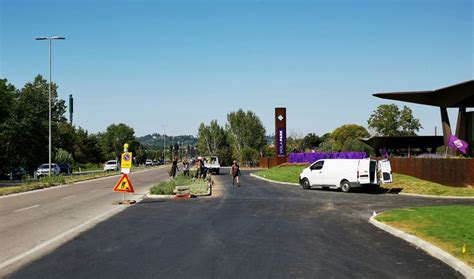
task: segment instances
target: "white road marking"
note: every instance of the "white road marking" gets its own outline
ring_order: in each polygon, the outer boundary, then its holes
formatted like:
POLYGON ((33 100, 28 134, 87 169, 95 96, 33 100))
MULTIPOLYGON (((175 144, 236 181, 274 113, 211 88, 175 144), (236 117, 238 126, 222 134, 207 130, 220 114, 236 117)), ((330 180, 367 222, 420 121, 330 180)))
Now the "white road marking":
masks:
POLYGON ((63 198, 60 198, 64 200, 69 199, 77 196, 75 195, 71 195, 63 198))
POLYGON ((35 208, 41 206, 39 205, 34 205, 29 207, 16 210, 13 212, 19 212, 35 208))
POLYGON ((117 211, 125 209, 127 207, 117 206, 112 209, 101 214, 83 223, 64 232, 51 239, 46 241, 23 253, 0 264, 0 269, 2 269, 9 265, 10 265, 48 246, 70 234, 82 228, 87 226, 100 219, 117 211))

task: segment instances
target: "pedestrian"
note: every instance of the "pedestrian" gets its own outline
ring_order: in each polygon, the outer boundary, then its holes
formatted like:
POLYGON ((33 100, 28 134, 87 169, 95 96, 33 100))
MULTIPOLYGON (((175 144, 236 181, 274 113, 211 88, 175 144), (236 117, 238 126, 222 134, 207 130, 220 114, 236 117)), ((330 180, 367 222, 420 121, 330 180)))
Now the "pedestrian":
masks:
POLYGON ((201 157, 197 157, 196 162, 195 160, 196 176, 195 176, 198 180, 201 176, 201 174, 202 166, 201 157))
POLYGON ((189 178, 189 162, 186 160, 184 160, 183 163, 183 172, 184 176, 188 176, 189 178))
POLYGON ((178 159, 176 156, 175 158, 172 162, 172 164, 171 168, 169 172, 169 174, 172 180, 173 179, 174 179, 176 175, 176 174, 179 170, 177 163, 178 163, 178 159))
POLYGON ((234 188, 235 181, 236 182, 238 187, 240 187, 240 180, 239 178, 241 174, 240 172, 240 168, 236 160, 234 160, 232 166, 231 165, 230 175, 232 175, 233 179, 232 184, 234 188))

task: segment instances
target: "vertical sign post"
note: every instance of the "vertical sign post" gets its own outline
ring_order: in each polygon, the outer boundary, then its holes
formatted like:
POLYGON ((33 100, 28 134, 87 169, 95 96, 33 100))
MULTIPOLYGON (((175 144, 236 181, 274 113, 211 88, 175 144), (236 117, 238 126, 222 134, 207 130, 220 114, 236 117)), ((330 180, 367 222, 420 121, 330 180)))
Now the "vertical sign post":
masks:
POLYGON ((287 133, 286 126, 286 108, 275 108, 275 151, 277 163, 280 164, 284 162, 286 162, 286 137, 287 133))

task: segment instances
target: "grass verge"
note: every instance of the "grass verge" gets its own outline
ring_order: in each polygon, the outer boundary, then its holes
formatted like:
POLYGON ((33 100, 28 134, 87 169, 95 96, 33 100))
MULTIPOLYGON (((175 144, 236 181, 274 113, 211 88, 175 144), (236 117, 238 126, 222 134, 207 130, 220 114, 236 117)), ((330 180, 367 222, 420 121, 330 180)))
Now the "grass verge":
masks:
POLYGON ((397 209, 379 214, 375 219, 389 225, 421 238, 437 246, 463 261, 474 268, 474 217, 474 206, 466 206, 454 205, 452 206, 443 206, 397 209), (465 253, 463 253, 463 248, 464 244, 466 248, 465 253))
POLYGON ((259 171, 255 173, 255 175, 272 180, 281 182, 298 183, 299 183, 299 175, 303 169, 307 167, 306 165, 304 166, 299 165, 297 166, 279 166, 264 170, 259 171))
MULTIPOLYGON (((443 196, 455 196, 474 197, 474 188, 456 187, 451 187, 405 175, 393 173, 394 182, 389 184, 381 184, 382 188, 388 191, 426 195, 443 196)), ((298 166, 285 165, 287 166, 279 166, 265 170, 259 171, 254 174, 272 180, 283 182, 298 183, 299 181, 299 175, 306 166, 296 165, 298 166)))
POLYGON ((206 180, 202 179, 194 179, 187 177, 182 174, 175 177, 175 179, 166 181, 162 181, 156 184, 150 188, 150 194, 157 195, 170 195, 174 194, 173 191, 176 186, 190 186, 190 190, 191 194, 196 195, 203 194, 207 193, 207 189, 206 180))
POLYGON ((395 190, 405 193, 420 194, 426 195, 445 196, 463 196, 474 197, 474 188, 458 187, 451 187, 442 185, 437 183, 424 180, 406 175, 400 174, 394 174, 394 182, 389 184, 382 184, 381 187, 390 191, 395 190))

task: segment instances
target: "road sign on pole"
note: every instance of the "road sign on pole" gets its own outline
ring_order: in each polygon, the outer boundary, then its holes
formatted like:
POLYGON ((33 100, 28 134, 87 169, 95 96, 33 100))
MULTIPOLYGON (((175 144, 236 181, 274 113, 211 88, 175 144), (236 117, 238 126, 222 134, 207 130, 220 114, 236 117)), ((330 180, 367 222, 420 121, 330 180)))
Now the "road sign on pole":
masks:
POLYGON ((117 192, 124 192, 134 193, 134 191, 131 180, 130 179, 127 174, 123 174, 121 178, 116 185, 113 190, 117 192))

